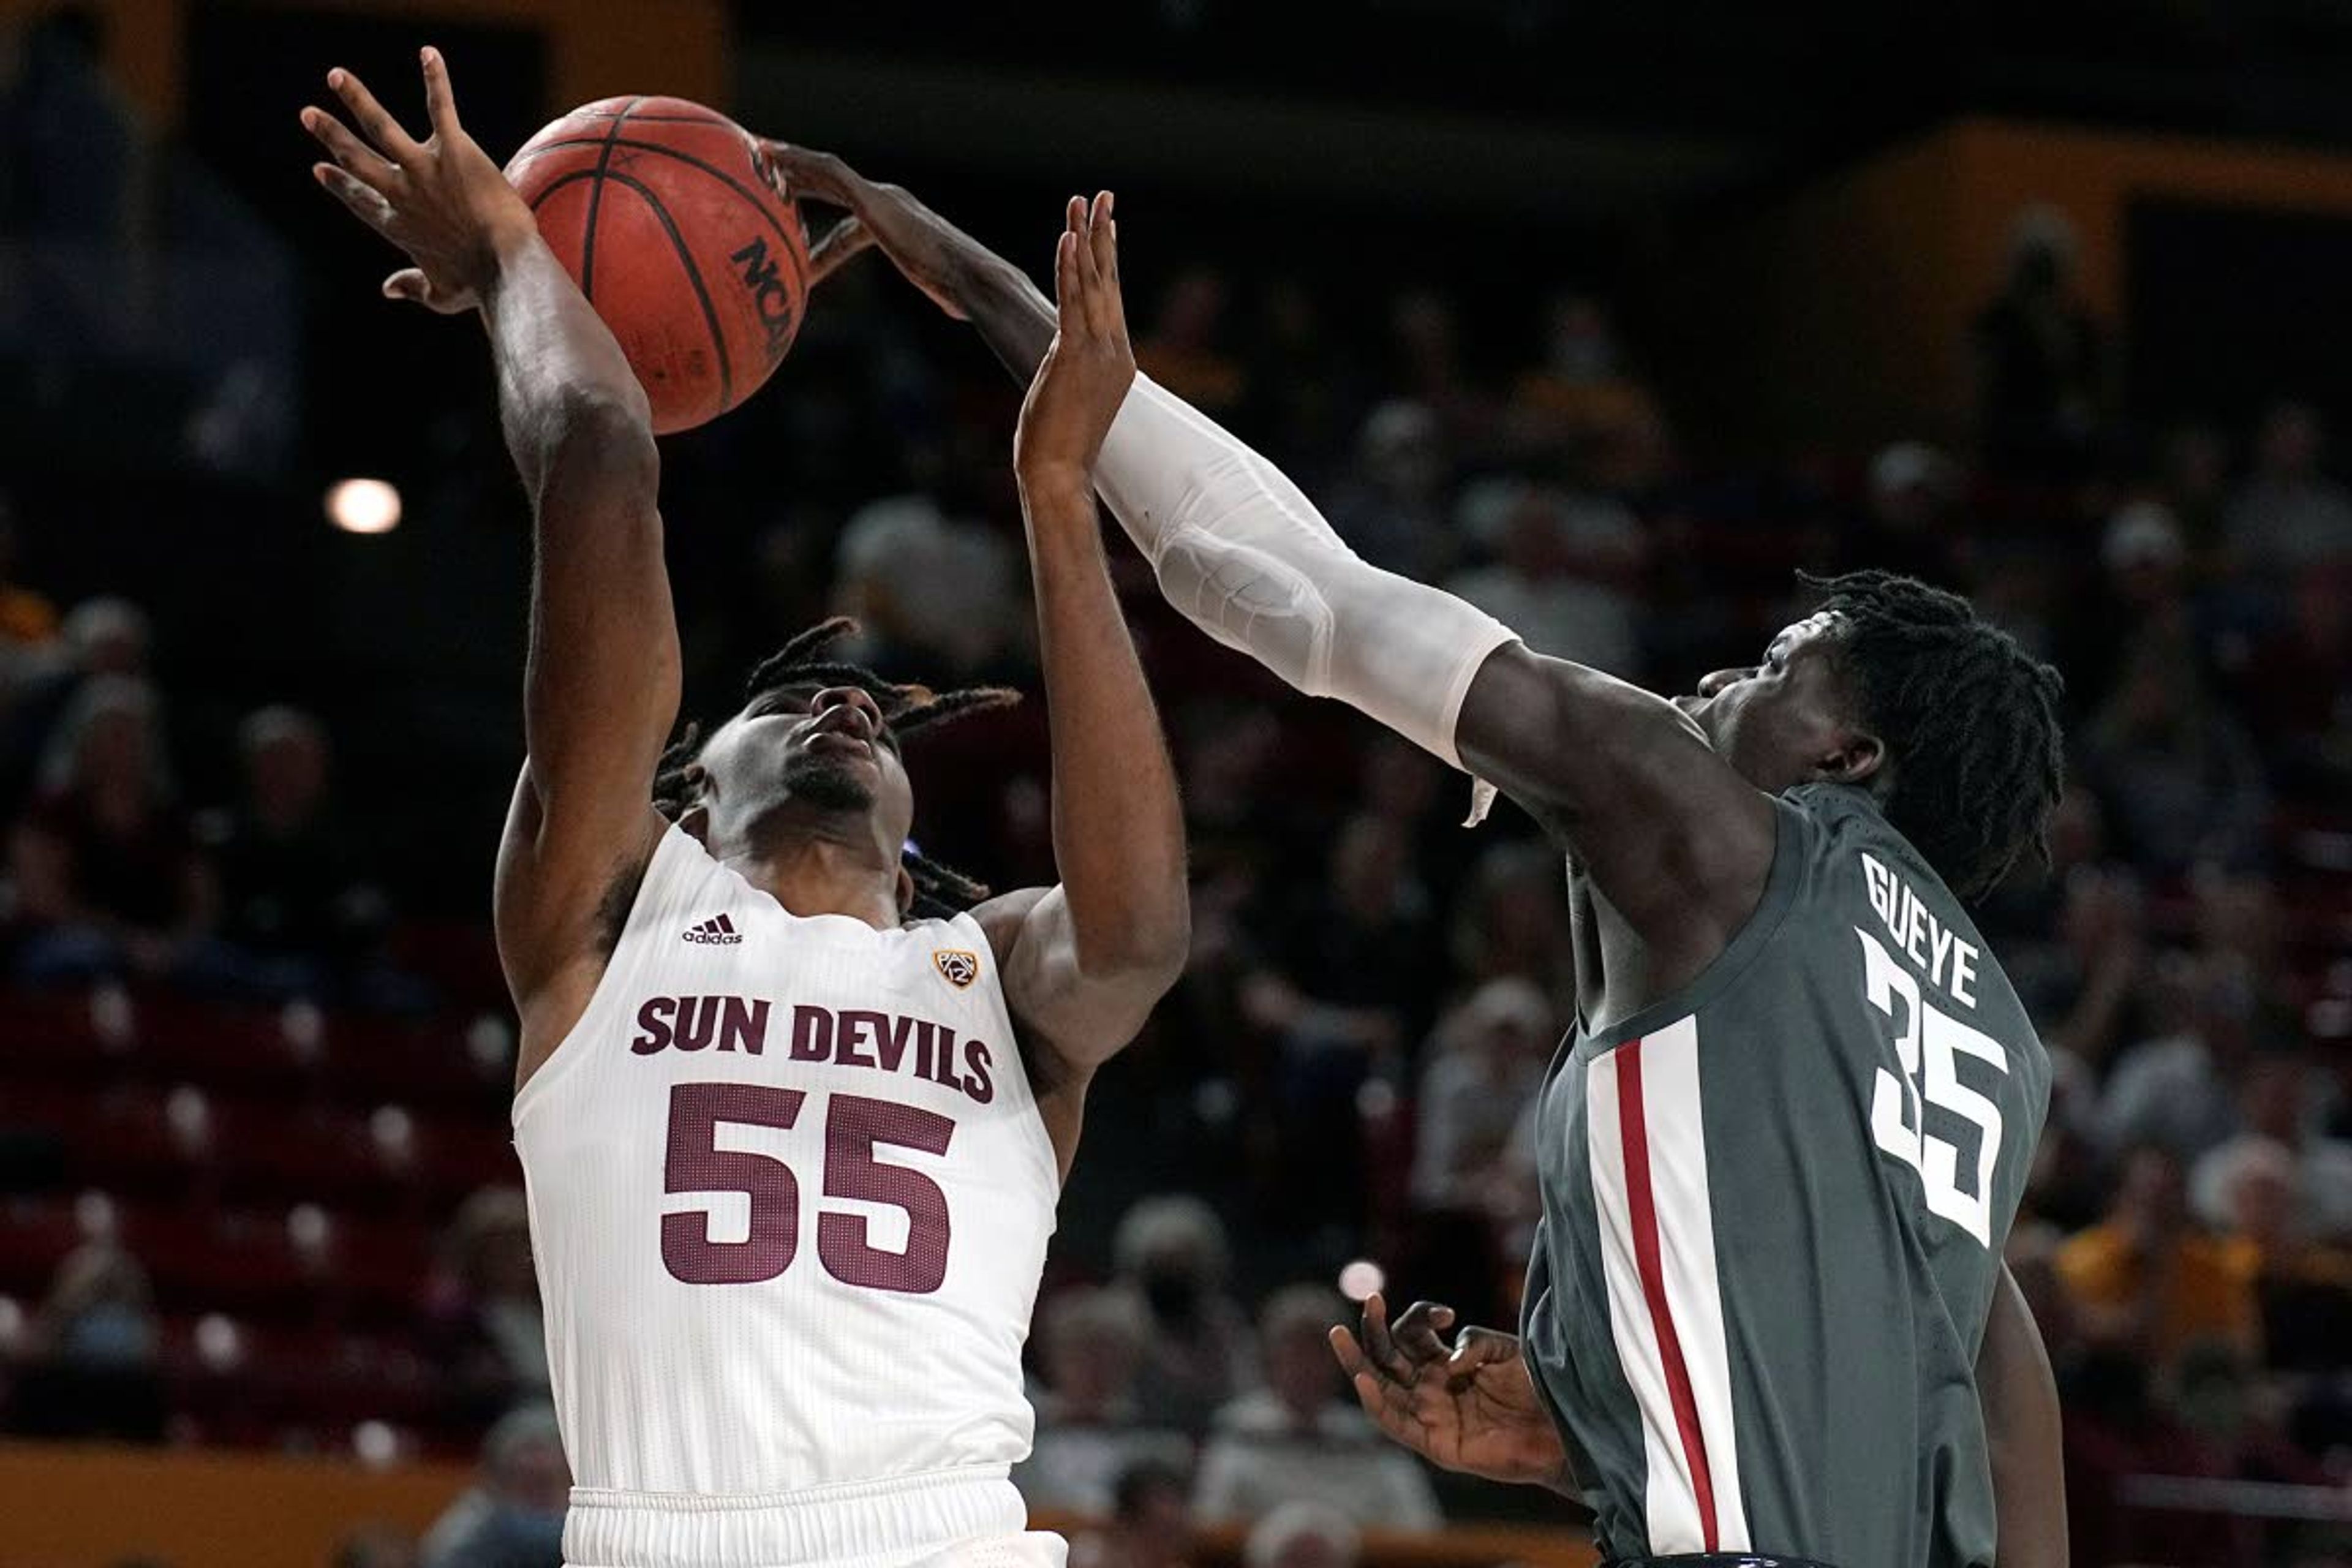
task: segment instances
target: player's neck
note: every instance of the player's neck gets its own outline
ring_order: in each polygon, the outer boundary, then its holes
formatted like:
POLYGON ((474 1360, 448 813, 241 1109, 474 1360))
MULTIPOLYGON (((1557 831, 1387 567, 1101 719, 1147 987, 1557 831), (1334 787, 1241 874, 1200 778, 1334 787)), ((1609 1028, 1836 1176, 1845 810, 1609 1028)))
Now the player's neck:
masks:
POLYGON ((734 852, 719 857, 748 881, 773 896, 791 914, 805 918, 824 914, 844 915, 884 930, 896 929, 903 919, 898 901, 898 867, 880 846, 854 835, 797 832, 768 836, 734 847, 734 852))

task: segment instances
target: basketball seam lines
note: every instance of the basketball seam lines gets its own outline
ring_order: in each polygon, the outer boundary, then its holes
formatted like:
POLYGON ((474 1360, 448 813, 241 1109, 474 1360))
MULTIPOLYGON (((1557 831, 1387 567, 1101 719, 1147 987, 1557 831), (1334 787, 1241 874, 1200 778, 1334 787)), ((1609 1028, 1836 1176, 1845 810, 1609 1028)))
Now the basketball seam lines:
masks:
POLYGON ((592 187, 583 238, 580 285, 583 295, 593 302, 593 259, 603 180, 612 155, 613 144, 625 123, 628 114, 642 100, 642 96, 633 99, 614 119, 604 141, 604 146, 594 173, 599 177, 592 187))
POLYGON ((721 413, 732 408, 731 369, 725 338, 713 302, 695 260, 676 225, 651 188, 628 174, 614 171, 604 176, 637 192, 667 233, 698 302, 717 355, 721 386, 721 413))
MULTIPOLYGON (((698 169, 725 183, 748 201, 781 238, 786 238, 786 229, 767 208, 755 189, 735 179, 722 169, 692 155, 658 143, 617 138, 616 134, 606 137, 604 144, 671 158, 698 169)), ((544 143, 518 153, 517 160, 563 148, 598 144, 598 138, 585 137, 544 143)))
POLYGON ((531 198, 530 205, 534 213, 556 192, 571 184, 597 177, 596 170, 573 170, 558 177, 531 198))
POLYGON ((719 114, 693 115, 643 113, 628 110, 619 112, 579 110, 565 118, 586 120, 613 120, 625 117, 641 123, 678 123, 724 126, 730 122, 719 114))

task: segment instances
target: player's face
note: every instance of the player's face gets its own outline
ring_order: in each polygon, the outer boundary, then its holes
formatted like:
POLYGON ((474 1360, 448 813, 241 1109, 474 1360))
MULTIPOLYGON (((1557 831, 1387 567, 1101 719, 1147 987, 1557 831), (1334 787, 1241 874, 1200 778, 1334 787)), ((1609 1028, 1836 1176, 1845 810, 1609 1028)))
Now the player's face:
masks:
POLYGON ((1711 745, 1750 782, 1771 794, 1825 778, 1857 784, 1875 771, 1884 752, 1879 742, 1848 719, 1851 703, 1835 659, 1836 626, 1826 612, 1788 626, 1773 638, 1759 666, 1714 671, 1700 681, 1697 692, 1675 701, 1699 727, 1711 745))
POLYGON ((874 698, 861 688, 790 687, 764 694, 710 739, 702 754, 714 820, 743 825, 786 807, 812 808, 824 815, 868 818, 878 838, 902 846, 912 826, 912 795, 897 741, 874 698))

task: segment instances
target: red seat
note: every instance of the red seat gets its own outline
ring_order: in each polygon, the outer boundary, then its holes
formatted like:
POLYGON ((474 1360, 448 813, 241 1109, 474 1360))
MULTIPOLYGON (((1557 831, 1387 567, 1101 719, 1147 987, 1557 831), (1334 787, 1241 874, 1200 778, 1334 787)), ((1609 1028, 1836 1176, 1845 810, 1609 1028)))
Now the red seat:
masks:
POLYGON ((326 1290, 319 1270, 288 1237, 284 1213, 225 1212, 202 1222, 151 1210, 132 1210, 126 1214, 122 1237, 127 1247, 148 1268, 160 1308, 181 1314, 234 1313, 280 1323, 317 1321, 325 1314, 326 1290))
POLYGON ((111 1043, 102 1039, 94 1021, 92 998, 88 992, 11 992, 0 996, 0 1058, 13 1080, 101 1081, 119 1077, 134 1057, 129 1036, 111 1043))
POLYGON ((229 1202, 283 1212, 296 1203, 310 1202, 376 1213, 397 1208, 408 1200, 415 1184, 382 1161, 371 1138, 365 1118, 354 1112, 317 1107, 300 1109, 243 1100, 221 1105, 216 1111, 215 1151, 223 1196, 229 1202))
POLYGON ((135 1014, 142 1066, 160 1080, 185 1082, 211 1090, 230 1090, 281 1099, 298 1098, 314 1087, 323 1052, 306 1052, 289 1039, 281 1014, 275 1009, 197 1003, 164 994, 141 996, 135 1014))
POLYGON ((461 1023, 446 1016, 421 1024, 340 1015, 328 1022, 329 1079, 338 1097, 356 1107, 384 1103, 503 1110, 509 1089, 504 1067, 488 1074, 471 1057, 461 1023))

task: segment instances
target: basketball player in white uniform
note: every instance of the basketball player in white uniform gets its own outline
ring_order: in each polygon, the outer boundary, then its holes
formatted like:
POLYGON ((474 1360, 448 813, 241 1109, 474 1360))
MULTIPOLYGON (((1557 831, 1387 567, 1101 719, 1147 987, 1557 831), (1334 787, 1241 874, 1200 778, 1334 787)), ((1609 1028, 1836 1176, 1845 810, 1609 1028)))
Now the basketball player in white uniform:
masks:
POLYGON ((535 504, 534 597, 526 690, 528 757, 501 844, 494 910, 501 956, 523 1025, 514 1127, 528 1181, 558 1411, 575 1481, 564 1549, 575 1568, 782 1568, 792 1564, 1061 1563, 1059 1538, 1031 1533, 1006 1470, 1031 1445, 1019 1359, 1091 1071, 1134 1034, 1181 967, 1189 936, 1180 811, 1156 718, 1103 564, 1089 470, 1131 378, 1107 203, 1072 203, 1057 258, 1060 338, 1031 388, 1014 446, 1033 558, 1052 731, 1057 885, 953 910, 968 885, 908 850, 912 805, 898 736, 1007 693, 931 693, 821 658, 839 623, 803 635, 756 673, 743 710, 665 751, 679 703, 679 657, 656 506, 656 453, 644 397, 615 342, 539 237, 530 212, 457 122, 443 64, 425 51, 431 138, 414 142, 348 72, 328 79, 366 140, 315 109, 302 118, 331 154, 317 178, 412 259, 385 290, 446 312, 478 310, 489 332, 509 442, 535 504))

